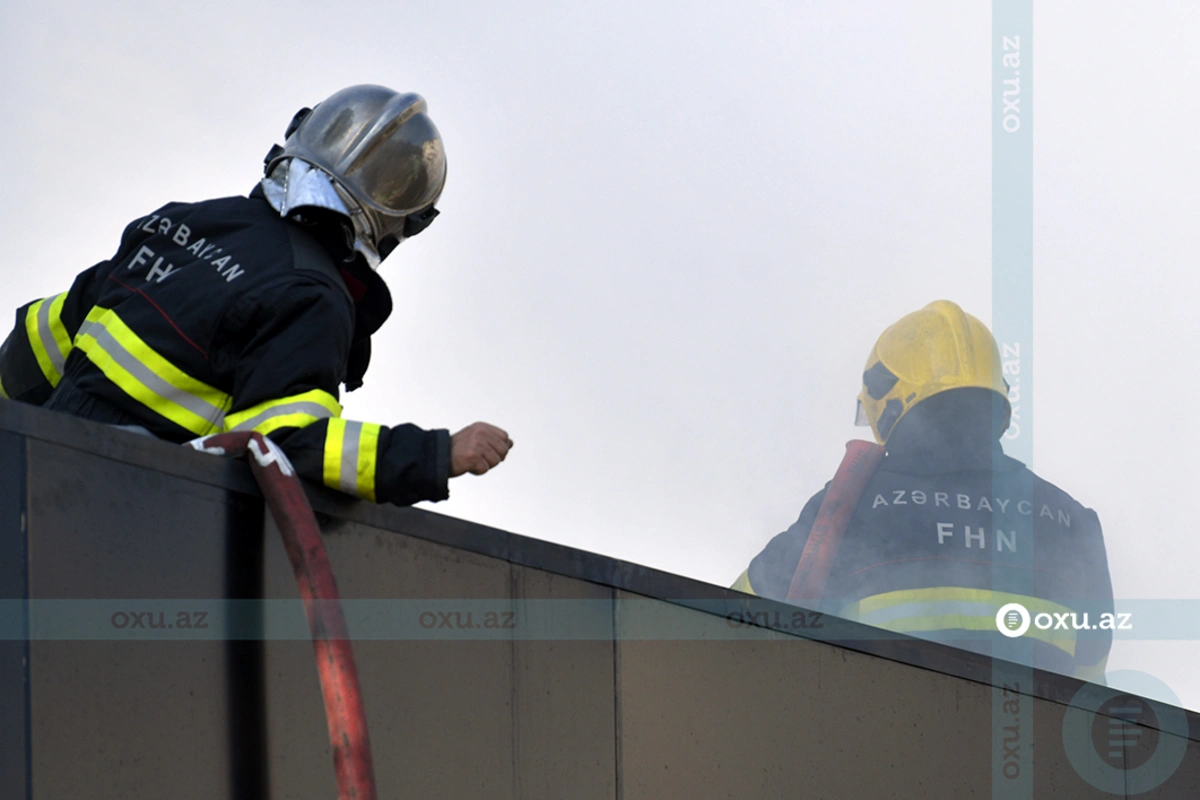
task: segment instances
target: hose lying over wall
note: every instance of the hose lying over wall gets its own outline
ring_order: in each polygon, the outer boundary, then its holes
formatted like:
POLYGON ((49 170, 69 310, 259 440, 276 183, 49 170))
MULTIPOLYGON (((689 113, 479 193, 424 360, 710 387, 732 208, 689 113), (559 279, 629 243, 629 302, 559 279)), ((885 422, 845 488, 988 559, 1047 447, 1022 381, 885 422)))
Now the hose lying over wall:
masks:
POLYGON ((368 730, 353 651, 334 575, 321 539, 320 530, 297 475, 283 452, 272 442, 256 432, 233 432, 209 436, 187 443, 202 452, 239 457, 248 453, 250 466, 283 539, 298 584, 312 636, 324 702, 340 800, 377 800, 368 730))

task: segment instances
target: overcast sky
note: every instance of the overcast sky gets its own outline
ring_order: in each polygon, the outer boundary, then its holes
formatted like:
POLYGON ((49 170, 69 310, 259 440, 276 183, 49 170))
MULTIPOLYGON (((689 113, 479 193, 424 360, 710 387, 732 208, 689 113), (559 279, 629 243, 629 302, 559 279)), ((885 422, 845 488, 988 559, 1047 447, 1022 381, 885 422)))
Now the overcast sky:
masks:
MULTIPOLYGON (((948 298, 991 321, 991 9, 986 2, 607 2, 584 9, 566 3, 210 2, 198 7, 47 1, 0 6, 0 48, 5 84, 2 309, 64 290, 77 272, 112 254, 125 223, 164 204, 249 192, 293 112, 348 84, 369 82, 422 93, 445 140, 450 174, 437 222, 384 263, 397 311, 378 337, 365 388, 344 398, 348 418, 456 429, 480 418, 507 428, 517 445, 500 470, 452 482, 452 498, 434 510, 728 586, 769 538, 793 523, 806 499, 832 476, 847 440, 870 433, 851 425, 865 357, 883 327, 934 299, 948 298)), ((1124 3, 1075 0, 1035 9, 1035 408, 1034 469, 1100 514, 1117 598, 1196 598, 1197 351, 1197 277, 1197 4, 1189 2, 1124 3)), ((1108 666, 1149 671, 1200 710, 1199 642, 1116 642, 1108 666)))

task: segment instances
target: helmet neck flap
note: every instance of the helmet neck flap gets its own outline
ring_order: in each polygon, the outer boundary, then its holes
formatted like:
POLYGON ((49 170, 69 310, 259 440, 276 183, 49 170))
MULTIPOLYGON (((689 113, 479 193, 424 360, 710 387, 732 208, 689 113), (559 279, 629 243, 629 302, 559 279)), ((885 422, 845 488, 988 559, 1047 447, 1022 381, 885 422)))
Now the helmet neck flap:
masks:
POLYGON ((361 209, 351 196, 327 173, 302 159, 293 157, 278 160, 262 182, 263 191, 269 204, 283 217, 293 216, 306 207, 323 208, 342 215, 353 226, 354 250, 361 254, 373 270, 377 270, 383 258, 375 246, 370 227, 361 209))

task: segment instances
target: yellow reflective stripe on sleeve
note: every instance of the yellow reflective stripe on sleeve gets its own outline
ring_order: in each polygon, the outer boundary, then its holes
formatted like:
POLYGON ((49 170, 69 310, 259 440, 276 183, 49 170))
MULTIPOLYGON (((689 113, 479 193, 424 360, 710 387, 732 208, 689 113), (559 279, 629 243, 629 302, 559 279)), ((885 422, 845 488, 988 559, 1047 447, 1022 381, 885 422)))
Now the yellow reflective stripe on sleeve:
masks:
POLYGON ((325 485, 338 490, 374 502, 376 498, 375 483, 377 460, 378 440, 381 429, 380 425, 333 418, 328 421, 324 451, 323 478, 325 485))
POLYGON ((757 594, 754 590, 750 581, 747 568, 730 587, 730 588, 734 590, 750 594, 757 594))
POLYGON ((67 335, 58 316, 67 293, 63 293, 54 297, 43 299, 33 304, 26 313, 25 326, 31 349, 41 371, 51 385, 56 387, 61 378, 66 356, 70 349, 69 341, 64 349, 58 337, 67 335))
POLYGON ((283 427, 303 428, 321 419, 340 416, 342 408, 333 395, 322 390, 316 389, 300 394, 266 401, 251 408, 225 416, 225 430, 253 430, 265 435, 283 427))
POLYGON ((342 470, 343 444, 346 425, 345 420, 339 418, 329 419, 326 433, 323 464, 323 481, 326 486, 336 489, 341 489, 340 479, 342 470))
MULTIPOLYGON (((1056 603, 1035 597, 1004 592, 960 587, 929 587, 920 589, 896 591, 873 596, 848 605, 840 612, 840 616, 894 632, 915 634, 949 630, 996 631, 996 613, 1007 603, 1021 603, 1033 619, 1040 614, 1058 615, 1071 613, 1071 609, 1056 603)), ((1055 646, 1073 657, 1076 643, 1075 630, 1056 627, 1044 630, 1032 624, 1024 635, 1055 646)))
POLYGON ((66 291, 53 298, 49 311, 49 330, 58 351, 62 357, 63 363, 73 347, 71 337, 61 319, 62 310, 68 295, 66 291))
POLYGON ((378 442, 381 426, 377 424, 363 423, 361 427, 360 442, 358 447, 356 476, 357 492, 360 497, 371 502, 376 502, 376 473, 378 442))
POLYGON ((232 402, 230 396, 188 375, 151 348, 126 325, 115 312, 97 306, 90 311, 75 339, 75 344, 105 376, 127 394, 157 413, 196 435, 205 435, 222 428, 224 414, 232 402))
POLYGON ((43 374, 52 386, 58 383, 60 376, 51 363, 49 354, 45 347, 39 331, 37 321, 39 313, 46 300, 40 300, 32 305, 26 312, 25 323, 27 336, 34 356, 43 374))
POLYGON ((3 383, 1 378, 0 381, 0 399, 9 399, 8 395, 4 388, 3 383))

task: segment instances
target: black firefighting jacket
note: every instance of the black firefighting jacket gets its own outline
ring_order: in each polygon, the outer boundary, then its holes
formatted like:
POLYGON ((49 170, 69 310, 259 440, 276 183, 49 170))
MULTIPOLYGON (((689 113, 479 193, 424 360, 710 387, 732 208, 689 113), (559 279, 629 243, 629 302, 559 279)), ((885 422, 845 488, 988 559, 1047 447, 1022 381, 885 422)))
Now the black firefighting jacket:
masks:
MULTIPOLYGON (((1002 452, 999 443, 988 440, 971 447, 927 446, 917 439, 893 442, 862 494, 838 550, 819 607, 837 616, 956 646, 1090 680, 1102 681, 1114 629, 1112 589, 1101 527, 1096 513, 1002 452), (1023 605, 1032 621, 1024 637, 1034 640, 1023 650, 997 628, 996 612, 1013 601, 1023 605)), ((809 500, 796 523, 772 539, 732 588, 784 601, 824 496, 824 489, 809 500)))
POLYGON ((160 438, 178 442, 229 430, 255 430, 279 442, 302 476, 364 499, 403 505, 448 497, 449 436, 446 430, 427 431, 409 424, 391 427, 342 419, 338 385, 359 386, 373 333, 391 310, 386 285, 360 261, 343 261, 325 228, 282 219, 257 189, 248 197, 232 197, 191 204, 173 203, 127 226, 116 255, 79 274, 69 290, 19 308, 15 327, 0 349, 0 396, 117 424, 139 424, 160 438))

